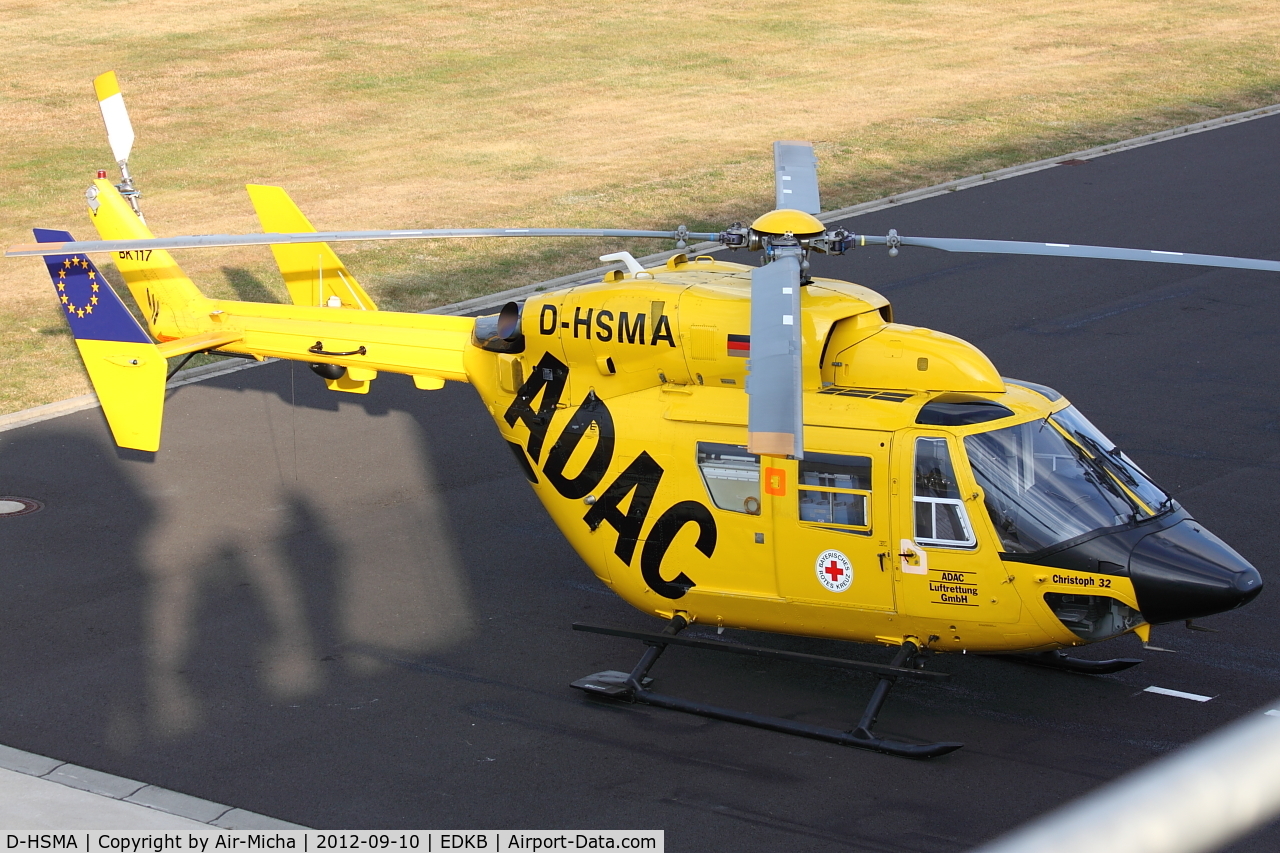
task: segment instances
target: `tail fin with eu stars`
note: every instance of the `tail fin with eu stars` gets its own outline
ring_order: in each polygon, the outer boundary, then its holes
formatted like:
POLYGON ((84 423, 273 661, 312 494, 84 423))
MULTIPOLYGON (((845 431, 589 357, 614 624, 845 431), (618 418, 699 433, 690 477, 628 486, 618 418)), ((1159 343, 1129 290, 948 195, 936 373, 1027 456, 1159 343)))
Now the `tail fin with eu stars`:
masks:
MULTIPOLYGON (((152 451, 159 447, 167 362, 151 339, 91 261, 83 254, 45 256, 44 260, 90 379, 100 399, 104 413, 117 444, 122 447, 152 451)), ((74 239, 69 232, 34 228, 35 240, 41 243, 70 242, 74 239)))

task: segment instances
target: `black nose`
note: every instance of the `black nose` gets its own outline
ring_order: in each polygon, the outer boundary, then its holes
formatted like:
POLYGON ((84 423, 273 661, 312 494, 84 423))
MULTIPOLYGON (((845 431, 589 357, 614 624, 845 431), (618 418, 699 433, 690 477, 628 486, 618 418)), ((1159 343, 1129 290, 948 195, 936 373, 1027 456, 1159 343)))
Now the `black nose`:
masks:
POLYGON ((1194 520, 1188 519, 1142 538, 1131 552, 1129 569, 1140 609, 1146 621, 1154 624, 1201 617, 1239 607, 1256 597, 1263 587, 1260 574, 1248 561, 1194 520))

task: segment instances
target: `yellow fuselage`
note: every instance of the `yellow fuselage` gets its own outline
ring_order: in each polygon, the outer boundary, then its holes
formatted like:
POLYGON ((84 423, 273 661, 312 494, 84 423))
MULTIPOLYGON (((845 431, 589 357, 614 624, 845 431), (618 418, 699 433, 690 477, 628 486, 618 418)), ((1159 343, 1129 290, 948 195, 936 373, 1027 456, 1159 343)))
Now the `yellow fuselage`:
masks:
MULTIPOLYGON (((885 298, 850 282, 816 279, 802 288, 802 367, 805 461, 746 454, 751 267, 680 255, 661 268, 530 298, 521 315, 522 346, 486 347, 472 318, 205 299, 162 251, 140 259, 118 252, 117 263, 161 344, 184 352, 222 340, 221 350, 335 365, 347 371, 327 384, 334 390, 365 394, 380 371, 410 374, 421 389, 440 388, 446 380, 472 382, 556 524, 601 581, 642 612, 718 625, 895 645, 909 637, 922 646, 945 651, 1006 651, 1051 648, 1084 643, 1052 614, 1044 594, 1102 594, 1138 610, 1130 579, 1004 561, 997 536, 963 451, 963 437, 991 426, 921 426, 916 419, 924 404, 953 396, 1001 403, 1011 413, 1002 427, 1043 418, 1068 405, 1002 379, 986 357, 965 341, 930 330, 894 324, 885 298), (969 543, 941 545, 915 541, 921 502, 913 460, 922 439, 948 449, 955 466, 951 513, 967 517, 969 543), (803 468, 811 458, 857 460, 857 489, 812 485, 830 479, 803 468), (837 520, 814 502, 838 508, 858 503, 858 518, 837 520)), ((120 345, 105 343, 85 358, 115 364, 120 345)), ((141 364, 150 345, 131 345, 140 352, 120 363, 141 364)))
POLYGON ((909 636, 938 651, 989 651, 1056 647, 1082 643, 1044 605, 1044 592, 1078 593, 1105 587, 1107 594, 1137 609, 1129 579, 1006 563, 959 444, 962 435, 991 427, 921 427, 914 422, 922 404, 944 392, 962 392, 1001 402, 1016 414, 1002 425, 1042 418, 1068 404, 1002 381, 985 356, 956 337, 890 323, 888 304, 878 293, 848 283, 819 279, 803 288, 805 453, 850 455, 871 460, 866 516, 857 529, 802 519, 797 460, 762 457, 754 495, 716 499, 707 483, 711 465, 699 465, 699 447, 747 445, 746 358, 730 349, 730 337, 748 333, 750 267, 678 256, 666 269, 532 298, 523 310, 524 350, 517 355, 467 348, 465 370, 555 522, 599 579, 636 608, 665 618, 678 612, 699 623, 896 645, 909 636), (912 450, 918 437, 938 437, 950 443, 976 544, 965 548, 915 546, 912 450), (835 550, 848 559, 853 581, 838 592, 819 582, 822 554, 835 550))

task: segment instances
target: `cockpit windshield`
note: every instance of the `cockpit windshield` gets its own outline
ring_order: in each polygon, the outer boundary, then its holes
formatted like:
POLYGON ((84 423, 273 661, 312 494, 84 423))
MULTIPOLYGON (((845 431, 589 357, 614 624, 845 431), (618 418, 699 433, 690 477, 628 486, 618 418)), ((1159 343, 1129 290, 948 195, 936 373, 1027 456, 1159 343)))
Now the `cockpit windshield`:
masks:
POLYGON ((1032 553, 1098 529, 1118 526, 1158 515, 1171 505, 1171 499, 1072 406, 1045 419, 965 437, 965 446, 974 475, 985 493, 985 504, 1007 553, 1032 553))

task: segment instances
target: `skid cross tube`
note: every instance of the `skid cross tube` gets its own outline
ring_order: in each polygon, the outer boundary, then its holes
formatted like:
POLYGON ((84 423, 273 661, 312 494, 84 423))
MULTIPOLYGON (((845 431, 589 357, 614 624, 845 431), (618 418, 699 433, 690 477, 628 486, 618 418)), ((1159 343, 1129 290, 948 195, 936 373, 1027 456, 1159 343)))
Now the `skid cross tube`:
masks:
POLYGON ((919 647, 909 641, 904 642, 888 666, 746 646, 731 645, 675 636, 689 624, 682 616, 676 615, 661 634, 574 624, 573 629, 640 640, 648 646, 640 660, 630 673, 606 670, 573 682, 572 686, 598 696, 641 703, 711 718, 883 753, 914 758, 928 758, 944 755, 961 747, 962 743, 950 742, 912 744, 879 737, 872 729, 890 689, 899 676, 947 677, 940 673, 927 673, 913 667, 913 663, 920 653, 919 647), (797 661, 880 673, 880 678, 856 727, 847 731, 717 706, 655 692, 645 687, 646 675, 669 644, 797 661))
MULTIPOLYGON (((626 680, 626 685, 635 691, 643 691, 643 682, 649 670, 665 650, 667 646, 667 641, 652 643, 628 676, 626 680)), ((653 635, 659 638, 673 638, 680 631, 687 627, 688 622, 682 615, 676 614, 660 635, 653 635)))

